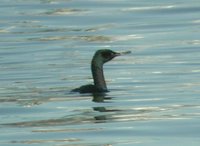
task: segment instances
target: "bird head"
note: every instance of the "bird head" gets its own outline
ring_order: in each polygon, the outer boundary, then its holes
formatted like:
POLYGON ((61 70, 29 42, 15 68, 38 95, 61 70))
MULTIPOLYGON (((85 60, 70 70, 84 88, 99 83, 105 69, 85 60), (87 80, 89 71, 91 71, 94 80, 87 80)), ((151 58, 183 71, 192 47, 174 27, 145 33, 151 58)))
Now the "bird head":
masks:
POLYGON ((111 60, 116 57, 121 55, 121 54, 108 49, 104 49, 100 50, 96 51, 96 52, 93 58, 93 61, 98 62, 102 64, 103 64, 111 60))

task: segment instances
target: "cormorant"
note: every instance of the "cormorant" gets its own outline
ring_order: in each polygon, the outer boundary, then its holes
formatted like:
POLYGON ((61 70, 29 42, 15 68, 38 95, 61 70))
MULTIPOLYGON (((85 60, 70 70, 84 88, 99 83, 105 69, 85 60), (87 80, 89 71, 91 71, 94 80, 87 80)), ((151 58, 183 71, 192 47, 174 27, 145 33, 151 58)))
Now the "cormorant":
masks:
POLYGON ((97 50, 93 57, 93 58, 91 62, 91 69, 94 82, 94 85, 91 84, 82 86, 78 88, 72 90, 73 92, 86 93, 97 93, 108 92, 108 91, 105 80, 103 70, 103 64, 113 59, 114 58, 123 54, 129 54, 130 52, 130 51, 118 53, 108 49, 104 49, 100 50, 97 50))

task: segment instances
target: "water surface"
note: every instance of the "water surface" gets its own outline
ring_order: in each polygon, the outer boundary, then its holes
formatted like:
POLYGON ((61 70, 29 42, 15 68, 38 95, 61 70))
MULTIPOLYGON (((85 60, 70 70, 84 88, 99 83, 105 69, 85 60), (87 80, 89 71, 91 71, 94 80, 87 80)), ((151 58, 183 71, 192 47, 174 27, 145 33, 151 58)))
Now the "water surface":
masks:
POLYGON ((8 146, 15 145, 20 145, 85 146, 130 146, 134 145, 143 146, 177 145, 186 146, 198 146, 200 142, 200 102, 199 98, 200 92, 200 11, 200 2, 196 0, 186 1, 163 1, 159 0, 155 2, 145 1, 120 0, 116 1, 110 0, 88 0, 84 1, 78 0, 36 0, 32 1, 18 0, 2 0, 0 6, 0 120, 1 133, 0 138, 0 145, 8 146), (118 51, 129 50, 133 53, 115 59, 104 66, 106 79, 110 92, 104 95, 98 95, 71 93, 72 89, 92 82, 90 70, 90 61, 95 51, 102 48, 118 51))

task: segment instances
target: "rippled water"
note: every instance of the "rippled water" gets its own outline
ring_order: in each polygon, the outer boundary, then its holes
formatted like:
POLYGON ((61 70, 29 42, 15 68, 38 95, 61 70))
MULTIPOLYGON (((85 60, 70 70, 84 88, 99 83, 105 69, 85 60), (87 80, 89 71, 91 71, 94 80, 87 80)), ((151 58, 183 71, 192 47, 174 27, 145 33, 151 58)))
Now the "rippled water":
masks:
POLYGON ((0 124, 1 131, 0 136, 0 145, 7 146, 16 145, 81 146, 130 146, 134 145, 143 146, 174 145, 189 146, 198 146, 200 142, 200 89, 200 1, 196 0, 186 1, 151 1, 117 0, 36 0, 32 1, 20 0, 1 0, 0 9, 0 124), (78 94, 69 91, 81 85, 92 83, 90 68, 90 61, 95 51, 103 48, 119 51, 129 50, 133 53, 117 58, 105 65, 105 75, 110 92, 104 95, 78 94))

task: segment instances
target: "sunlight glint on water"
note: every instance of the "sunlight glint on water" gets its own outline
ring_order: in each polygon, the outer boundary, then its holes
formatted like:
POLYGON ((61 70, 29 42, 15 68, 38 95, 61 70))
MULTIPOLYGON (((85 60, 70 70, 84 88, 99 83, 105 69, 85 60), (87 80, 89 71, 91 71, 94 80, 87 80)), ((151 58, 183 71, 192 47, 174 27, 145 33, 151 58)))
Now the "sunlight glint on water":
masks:
POLYGON ((149 1, 134 1, 128 0, 124 1, 102 0, 96 1, 88 0, 84 1, 44 0, 27 1, 23 0, 2 0, 0 8, 0 120, 1 133, 0 138, 0 145, 8 146, 15 145, 57 145, 62 146, 66 145, 75 146, 130 146, 134 145, 143 146, 177 145, 186 146, 198 146, 200 142, 200 119, 200 103, 199 98, 200 90, 200 21, 199 17, 200 13, 200 1, 157 1, 153 3, 149 1), (107 85, 111 91, 105 95, 77 94, 69 91, 84 84, 92 83, 90 68, 90 62, 94 52, 99 49, 111 49, 117 51, 131 51, 132 53, 115 59, 104 66, 107 85))

